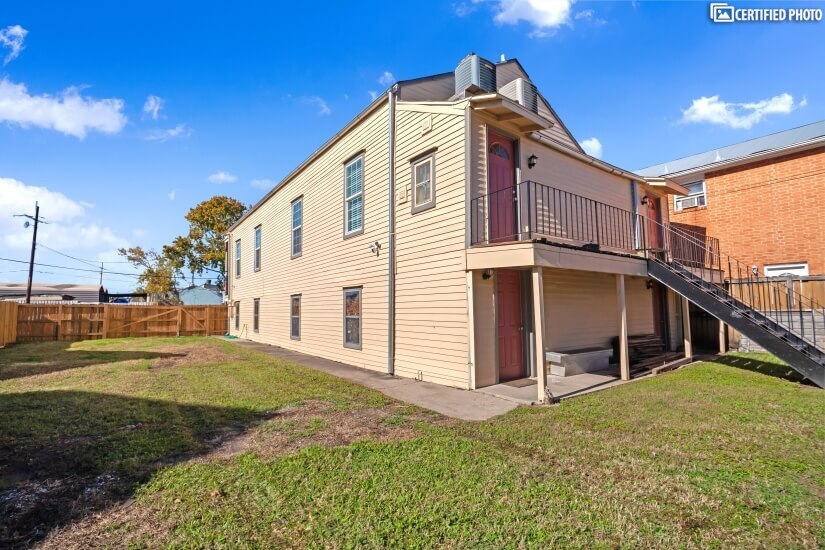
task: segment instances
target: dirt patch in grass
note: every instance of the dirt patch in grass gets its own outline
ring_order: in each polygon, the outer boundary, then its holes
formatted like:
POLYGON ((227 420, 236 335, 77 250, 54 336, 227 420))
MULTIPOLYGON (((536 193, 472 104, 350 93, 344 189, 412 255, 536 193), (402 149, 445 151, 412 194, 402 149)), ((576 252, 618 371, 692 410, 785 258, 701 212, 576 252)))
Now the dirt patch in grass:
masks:
MULTIPOLYGON (((330 447, 344 446, 360 441, 397 441, 420 436, 419 423, 446 425, 455 422, 438 414, 400 403, 393 403, 381 408, 359 408, 341 409, 322 401, 310 401, 297 405, 290 405, 275 411, 269 411, 247 426, 225 426, 206 441, 206 451, 194 455, 173 457, 154 466, 163 467, 184 461, 203 463, 227 460, 244 453, 252 453, 263 458, 289 454, 311 445, 330 447)), ((91 495, 98 498, 93 502, 86 499, 87 488, 81 487, 82 497, 73 501, 59 502, 60 506, 74 510, 75 522, 53 531, 40 545, 45 548, 114 546, 123 547, 153 539, 154 544, 162 544, 162 540, 175 527, 158 517, 152 509, 128 497, 129 493, 123 491, 123 481, 111 475, 109 480, 84 480, 98 487, 91 495)), ((16 495, 17 500, 29 502, 29 509, 55 510, 52 491, 39 492, 33 485, 28 492, 16 495)), ((76 486, 66 494, 78 493, 76 486)), ((45 533, 33 533, 36 540, 45 533)))
POLYGON ((154 369, 178 367, 192 365, 199 365, 220 363, 237 360, 237 356, 228 353, 222 349, 211 345, 188 345, 186 346, 170 346, 163 348, 158 348, 158 350, 163 356, 150 360, 148 366, 149 369, 154 369))

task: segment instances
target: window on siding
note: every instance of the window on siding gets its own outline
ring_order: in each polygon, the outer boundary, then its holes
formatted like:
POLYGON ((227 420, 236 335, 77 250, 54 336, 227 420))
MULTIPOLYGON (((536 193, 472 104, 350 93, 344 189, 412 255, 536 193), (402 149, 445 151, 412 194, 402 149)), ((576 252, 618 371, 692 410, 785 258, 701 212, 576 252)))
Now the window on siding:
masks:
POLYGON ((349 235, 357 233, 363 230, 364 217, 363 190, 363 155, 345 165, 345 235, 349 235))
POLYGON ((678 211, 685 209, 698 207, 706 205, 706 198, 705 181, 699 181, 683 185, 690 193, 686 196, 674 196, 675 206, 675 210, 678 211))
POLYGON ((300 340, 300 327, 301 305, 301 295, 293 295, 290 299, 290 337, 296 340, 300 340))
POLYGON ((435 186, 434 163, 434 155, 431 154, 414 162, 412 168, 412 192, 413 196, 412 205, 412 213, 427 209, 433 207, 435 203, 435 186))
POLYGON ((261 248, 262 240, 261 227, 260 225, 255 228, 254 237, 254 271, 259 271, 261 268, 261 248))
POLYGON ((235 316, 234 323, 235 328, 237 331, 240 327, 240 301, 236 301, 234 304, 234 318, 235 316))
POLYGON ((253 300, 253 331, 258 333, 259 329, 260 302, 260 300, 258 297, 253 300))
POLYGON ((349 288, 344 290, 344 346, 357 349, 361 349, 361 288, 349 288))
POLYGON ((297 198, 292 204, 292 234, 291 257, 299 257, 302 253, 302 216, 303 212, 302 203, 302 198, 297 198))
POLYGON ((241 243, 240 239, 235 241, 235 276, 240 278, 241 272, 241 243))

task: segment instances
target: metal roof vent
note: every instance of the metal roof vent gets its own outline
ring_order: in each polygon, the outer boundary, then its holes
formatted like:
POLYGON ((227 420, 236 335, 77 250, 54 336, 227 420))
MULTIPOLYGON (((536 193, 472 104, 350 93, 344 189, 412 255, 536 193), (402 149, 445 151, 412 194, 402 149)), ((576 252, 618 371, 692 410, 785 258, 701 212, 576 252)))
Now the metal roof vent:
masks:
POLYGON ((467 92, 473 93, 478 91, 489 92, 496 92, 496 73, 495 64, 474 54, 468 54, 459 64, 455 70, 455 93, 460 94, 467 92))
POLYGON ((524 107, 534 112, 538 113, 538 94, 536 86, 529 81, 522 78, 518 78, 503 86, 499 91, 500 94, 515 101, 524 107))

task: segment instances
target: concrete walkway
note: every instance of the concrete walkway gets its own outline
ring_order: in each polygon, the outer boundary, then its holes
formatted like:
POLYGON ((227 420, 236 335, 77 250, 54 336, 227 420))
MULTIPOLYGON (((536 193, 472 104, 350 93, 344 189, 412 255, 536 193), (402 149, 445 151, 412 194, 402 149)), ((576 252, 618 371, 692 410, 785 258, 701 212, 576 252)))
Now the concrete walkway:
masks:
POLYGON ((407 378, 397 377, 269 345, 240 339, 227 340, 243 347, 261 352, 348 380, 381 392, 392 398, 438 412, 446 416, 464 420, 486 420, 505 413, 517 407, 516 402, 495 396, 407 378))

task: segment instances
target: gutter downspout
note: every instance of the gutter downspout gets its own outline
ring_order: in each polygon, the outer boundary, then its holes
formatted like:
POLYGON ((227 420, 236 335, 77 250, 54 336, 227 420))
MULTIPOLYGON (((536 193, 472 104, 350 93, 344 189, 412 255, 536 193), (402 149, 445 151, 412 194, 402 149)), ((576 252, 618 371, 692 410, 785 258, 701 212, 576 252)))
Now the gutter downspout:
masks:
POLYGON ((395 343, 395 207, 394 203, 395 199, 395 112, 396 94, 399 86, 395 84, 388 91, 388 155, 389 159, 388 178, 388 297, 388 339, 387 362, 387 375, 394 375, 395 343))

